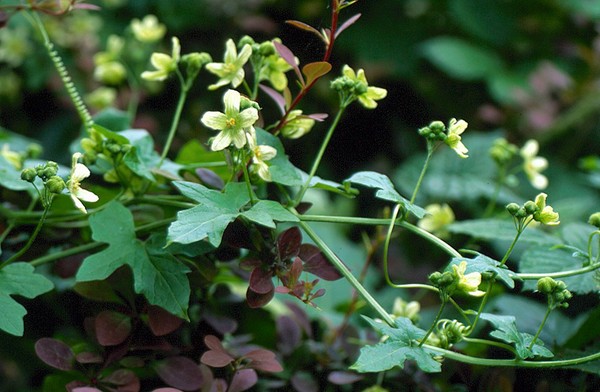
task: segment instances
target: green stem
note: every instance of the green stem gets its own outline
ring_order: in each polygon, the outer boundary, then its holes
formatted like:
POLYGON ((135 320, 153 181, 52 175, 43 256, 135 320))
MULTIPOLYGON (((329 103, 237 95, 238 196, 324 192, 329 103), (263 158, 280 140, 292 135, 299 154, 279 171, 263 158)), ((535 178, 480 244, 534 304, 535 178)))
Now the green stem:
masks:
POLYGON ((552 306, 548 306, 544 317, 536 333, 528 347, 530 351, 532 349, 536 341, 541 333, 544 326, 552 310, 552 306))
POLYGON ((251 204, 253 205, 256 204, 257 200, 253 190, 252 187, 248 170, 246 159, 246 154, 245 150, 241 150, 241 164, 244 177, 244 181, 246 185, 247 191, 249 195, 251 204))
POLYGON ((157 168, 160 168, 166 158, 169 151, 177 130, 184 105, 187 98, 187 94, 189 90, 189 85, 185 82, 181 74, 178 69, 176 73, 180 81, 181 90, 178 101, 173 118, 169 134, 161 155, 160 160, 157 165, 157 168))
POLYGON ((481 358, 474 357, 449 350, 444 349, 434 346, 424 344, 423 347, 429 350, 442 355, 448 359, 468 364, 493 367, 512 367, 535 368, 542 368, 557 367, 572 366, 594 361, 600 359, 600 352, 595 353, 587 356, 566 360, 546 361, 531 361, 516 359, 508 360, 481 358))
POLYGON ((13 262, 23 255, 31 246, 35 240, 41 229, 45 221, 48 212, 50 208, 50 202, 49 205, 45 207, 44 211, 33 232, 29 238, 28 242, 18 252, 14 254, 0 265, 0 270, 9 264, 13 262))
POLYGON ((509 351, 515 355, 517 357, 517 353, 515 349, 511 346, 510 345, 495 341, 493 341, 485 339, 475 338, 463 337, 463 341, 471 343, 488 345, 497 347, 502 348, 509 351))
POLYGON ((600 257, 600 231, 598 230, 597 230, 590 234, 588 241, 588 248, 587 246, 589 264, 591 265, 598 262, 598 258, 600 257), (594 236, 598 236, 599 247, 599 251, 595 262, 591 259, 593 259, 593 254, 592 243, 594 236))
POLYGON ((402 204, 397 204, 394 209, 391 217, 386 236, 383 248, 383 267, 385 280, 388 285, 392 287, 397 287, 391 280, 389 274, 388 261, 389 249, 389 245, 391 241, 393 230, 401 208, 402 208, 402 204))
MULTIPOLYGON (((94 250, 106 245, 104 242, 90 242, 82 245, 66 249, 65 250, 49 254, 32 260, 29 264, 35 267, 57 260, 77 254, 94 250)), ((141 233, 170 224, 176 217, 171 218, 168 218, 142 225, 135 228, 135 233, 141 233)))
MULTIPOLYGON (((355 217, 332 216, 322 215, 298 215, 298 218, 304 221, 351 224, 372 225, 390 225, 391 219, 355 217)), ((459 259, 463 256, 451 246, 436 236, 417 226, 403 220, 395 222, 395 225, 402 227, 426 239, 435 244, 451 256, 459 259)))
POLYGON ((423 346, 427 340, 427 339, 431 334, 432 333, 441 317, 443 311, 448 301, 444 300, 443 301, 438 311, 432 324, 424 336, 421 340, 419 344, 419 348, 423 346))
POLYGON ((544 277, 550 277, 554 279, 567 277, 572 276, 580 275, 600 268, 600 263, 597 263, 581 268, 573 270, 569 270, 560 272, 546 273, 518 273, 516 274, 520 279, 525 280, 537 280, 544 277))
POLYGON ((415 201, 417 195, 420 188, 430 161, 432 156, 435 149, 434 145, 431 142, 427 141, 427 154, 426 159, 424 163, 419 177, 410 200, 410 202, 412 205, 415 201))
POLYGON ((520 224, 517 229, 517 233, 511 244, 509 248, 506 252, 503 258, 500 263, 500 266, 503 266, 507 261, 523 231, 525 227, 522 227, 520 224))
POLYGON ((306 222, 301 221, 299 225, 315 243, 321 250, 327 258, 362 297, 379 315, 379 317, 391 326, 395 326, 395 323, 393 319, 352 274, 341 260, 337 256, 306 222))
POLYGON ((328 130, 315 159, 308 177, 305 183, 302 187, 295 199, 295 204, 293 205, 298 205, 302 200, 306 191, 309 187, 312 180, 316 173, 331 138, 338 124, 345 109, 345 106, 341 106, 337 114, 328 130))
POLYGON ((495 281, 493 280, 491 281, 490 281, 486 290, 484 297, 483 297, 474 320, 468 332, 469 334, 474 331, 475 328, 478 322, 486 304, 491 292, 495 281))

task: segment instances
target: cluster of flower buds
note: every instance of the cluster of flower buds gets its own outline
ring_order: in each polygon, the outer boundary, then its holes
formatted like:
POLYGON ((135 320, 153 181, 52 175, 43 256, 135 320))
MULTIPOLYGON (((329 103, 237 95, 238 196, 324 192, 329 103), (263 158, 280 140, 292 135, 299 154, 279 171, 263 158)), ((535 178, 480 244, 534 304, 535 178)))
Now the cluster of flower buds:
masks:
POLYGON ((461 140, 462 139, 460 135, 466 130, 468 123, 463 120, 457 120, 453 117, 449 122, 447 127, 442 121, 433 121, 427 126, 419 129, 418 133, 426 139, 431 146, 435 142, 443 142, 456 152, 461 158, 467 158, 468 150, 461 140))
POLYGON ((429 275, 429 279, 433 285, 439 289, 441 296, 451 296, 457 291, 462 292, 477 297, 483 296, 485 292, 478 289, 479 286, 483 278, 479 272, 473 272, 465 274, 468 264, 464 259, 460 263, 452 265, 452 269, 442 272, 437 271, 429 275))
POLYGON ((490 156, 498 166, 502 167, 506 165, 516 156, 519 151, 518 147, 514 144, 510 143, 504 138, 497 138, 493 143, 489 151, 490 156))
POLYGON ((545 193, 541 193, 536 196, 535 201, 526 201, 523 206, 520 206, 516 203, 511 203, 506 206, 507 211, 517 220, 524 221, 529 218, 537 222, 547 225, 557 225, 560 223, 559 218, 559 214, 553 210, 551 206, 546 205, 546 200, 547 196, 545 193))
POLYGON ((548 306, 552 309, 559 307, 567 308, 568 306, 567 301, 572 298, 572 294, 566 287, 568 286, 562 281, 557 281, 549 277, 545 277, 538 280, 537 285, 537 291, 538 291, 546 295, 548 299, 548 306))
POLYGON ((47 163, 38 165, 34 168, 26 168, 21 173, 21 179, 28 182, 33 183, 38 178, 40 178, 44 184, 44 186, 50 193, 59 194, 66 188, 66 183, 61 177, 57 175, 58 171, 58 163, 49 160, 47 163))

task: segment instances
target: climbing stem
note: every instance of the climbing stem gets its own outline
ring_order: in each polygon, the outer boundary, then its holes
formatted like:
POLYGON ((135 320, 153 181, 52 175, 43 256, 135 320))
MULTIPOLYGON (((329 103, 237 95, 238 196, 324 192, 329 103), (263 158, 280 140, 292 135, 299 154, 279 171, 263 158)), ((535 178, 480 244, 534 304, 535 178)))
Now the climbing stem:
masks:
POLYGON ((300 221, 299 225, 316 244, 327 258, 337 269, 366 302, 378 313, 379 317, 391 326, 395 326, 395 322, 392 318, 364 287, 352 274, 345 265, 328 246, 306 222, 300 221))

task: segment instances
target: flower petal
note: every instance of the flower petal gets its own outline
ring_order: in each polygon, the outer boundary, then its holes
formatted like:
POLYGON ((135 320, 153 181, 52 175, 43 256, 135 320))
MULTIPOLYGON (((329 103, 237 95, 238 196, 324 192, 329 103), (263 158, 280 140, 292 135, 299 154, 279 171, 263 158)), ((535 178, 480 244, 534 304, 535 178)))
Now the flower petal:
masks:
POLYGON ((96 202, 100 199, 99 198, 96 194, 90 191, 80 188, 75 192, 75 196, 80 200, 87 202, 96 202))
POLYGON ((224 149, 228 147, 231 143, 232 142, 231 137, 228 132, 224 131, 222 131, 216 135, 212 140, 211 145, 211 150, 215 151, 219 151, 224 149))
POLYGON ((235 90, 229 89, 224 95, 223 101, 225 105, 225 114, 228 116, 233 116, 238 114, 240 105, 241 96, 239 92, 235 90))
POLYGON ((204 125, 212 129, 217 130, 222 130, 226 128, 227 124, 228 117, 223 113, 216 111, 208 111, 202 116, 201 121, 204 125))

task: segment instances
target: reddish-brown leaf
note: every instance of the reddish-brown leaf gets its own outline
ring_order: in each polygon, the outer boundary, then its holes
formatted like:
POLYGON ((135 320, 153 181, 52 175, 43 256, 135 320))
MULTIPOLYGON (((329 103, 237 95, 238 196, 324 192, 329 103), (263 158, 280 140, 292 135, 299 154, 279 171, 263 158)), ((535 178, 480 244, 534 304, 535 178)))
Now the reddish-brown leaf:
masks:
POLYGON ((155 368, 158 375, 166 384, 184 391, 194 391, 199 389, 203 384, 203 377, 199 365, 189 358, 180 356, 170 357, 158 363, 155 368))
POLYGON ((297 256, 301 245, 302 237, 301 230, 297 227, 293 227, 286 230, 280 234, 277 239, 277 247, 278 253, 280 260, 287 260, 297 256))
POLYGON ((304 86, 305 84, 304 80, 296 62, 296 58, 291 50, 281 43, 276 41, 273 41, 276 50, 279 54, 294 70, 299 80, 301 85, 304 86))
POLYGON ((272 273, 261 268, 257 267, 252 271, 250 276, 249 283, 250 289, 256 293, 261 294, 265 294, 272 291, 274 289, 274 285, 272 279, 272 273))
POLYGON ((325 280, 331 281, 340 279, 342 276, 337 270, 322 253, 318 247, 310 244, 301 244, 299 252, 299 257, 304 261, 304 270, 313 274, 325 280))
POLYGON ((285 24, 286 23, 305 31, 307 31, 317 35, 318 36, 322 39, 323 39, 323 37, 319 31, 313 27, 303 22, 295 20, 286 20, 285 24))
POLYGON ((234 358, 225 352, 213 350, 209 350, 204 353, 203 354, 200 359, 201 363, 213 367, 223 367, 229 364, 234 361, 234 358))
POLYGON ((75 356, 75 360, 80 363, 84 364, 95 363, 102 363, 103 359, 101 355, 97 353, 89 352, 81 352, 75 356))
POLYGON ((123 369, 119 369, 107 376, 102 379, 102 382, 108 384, 112 386, 116 386, 118 392, 139 392, 140 388, 140 382, 138 378, 131 370, 123 369))
POLYGON ((335 35, 336 38, 346 29, 356 22, 361 16, 360 12, 347 20, 341 25, 338 28, 335 35))
POLYGON ((254 292, 249 286, 246 293, 246 299, 247 303, 250 308, 259 308, 269 303, 273 299, 275 291, 274 289, 268 293, 262 294, 254 292))
POLYGON ((244 357, 251 362, 247 365, 254 369, 267 372, 278 372, 283 371, 282 365, 278 362, 274 353, 268 350, 264 349, 257 349, 247 353, 244 357))
POLYGON ((104 346, 114 346, 123 343, 128 337, 131 331, 132 326, 130 317, 118 312, 107 310, 108 311, 103 311, 96 316, 95 321, 95 327, 96 337, 99 343, 104 346))
POLYGON ((253 386, 258 382, 258 377, 254 369, 243 369, 236 372, 233 377, 230 384, 229 388, 226 392, 241 392, 249 389, 253 386))
POLYGON ((332 67, 330 63, 323 61, 317 61, 319 62, 314 62, 307 64, 302 68, 302 72, 306 79, 306 84, 309 85, 319 78, 331 71, 332 67))
POLYGON ((162 336, 170 333, 176 330, 182 324, 184 320, 173 315, 160 307, 153 305, 149 305, 148 310, 148 315, 149 325, 154 335, 158 336, 162 336))
POLYGON ((35 351, 38 357, 45 363, 50 366, 60 370, 71 370, 74 357, 72 350, 64 343, 58 340, 50 338, 40 338, 35 344, 35 351))

